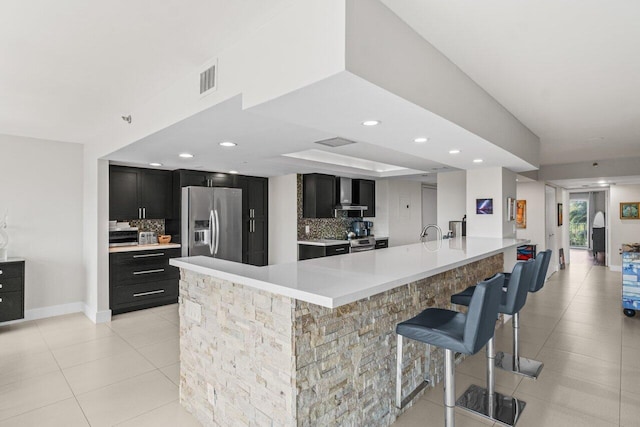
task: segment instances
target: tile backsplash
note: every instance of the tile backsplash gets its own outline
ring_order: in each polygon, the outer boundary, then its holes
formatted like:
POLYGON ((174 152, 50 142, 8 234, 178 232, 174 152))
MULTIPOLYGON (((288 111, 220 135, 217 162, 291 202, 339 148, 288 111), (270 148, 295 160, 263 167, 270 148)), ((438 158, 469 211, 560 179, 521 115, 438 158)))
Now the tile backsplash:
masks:
POLYGON ((297 236, 298 240, 327 239, 346 239, 347 230, 357 218, 348 218, 346 212, 342 212, 343 217, 339 218, 303 218, 303 179, 301 174, 297 174, 297 179, 297 236), (305 231, 305 226, 309 226, 310 231, 307 235, 305 231))
POLYGON ((138 227, 139 231, 151 231, 156 232, 157 235, 161 235, 165 234, 165 219, 136 219, 134 220, 128 220, 129 224, 133 227, 138 227))

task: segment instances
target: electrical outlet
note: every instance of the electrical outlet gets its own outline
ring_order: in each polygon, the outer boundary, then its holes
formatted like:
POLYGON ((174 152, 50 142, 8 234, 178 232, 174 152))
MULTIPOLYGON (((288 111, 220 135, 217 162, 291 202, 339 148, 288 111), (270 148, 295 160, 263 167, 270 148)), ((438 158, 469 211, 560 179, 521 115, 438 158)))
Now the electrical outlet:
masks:
POLYGON ((305 234, 309 234, 310 232, 310 227, 311 226, 307 225, 305 227, 305 234))
POLYGON ((215 405, 216 395, 214 387, 211 384, 207 383, 207 397, 208 401, 211 405, 215 405))
POLYGON ((201 320, 202 312, 201 305, 185 299, 184 305, 185 307, 185 316, 189 319, 200 324, 201 320))

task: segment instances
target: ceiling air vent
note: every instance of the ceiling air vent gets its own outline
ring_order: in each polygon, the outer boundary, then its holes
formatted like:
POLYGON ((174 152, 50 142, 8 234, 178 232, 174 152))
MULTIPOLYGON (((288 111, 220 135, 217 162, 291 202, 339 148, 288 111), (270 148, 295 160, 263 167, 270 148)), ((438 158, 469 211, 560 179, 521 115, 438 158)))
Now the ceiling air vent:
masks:
POLYGON ((208 68, 204 71, 200 73, 200 94, 202 95, 208 92, 216 89, 216 81, 217 63, 208 68))
POLYGON ((337 137, 336 138, 326 139, 327 140, 316 141, 315 143, 327 146, 334 148, 343 146, 356 143, 354 142, 356 141, 352 141, 337 137))

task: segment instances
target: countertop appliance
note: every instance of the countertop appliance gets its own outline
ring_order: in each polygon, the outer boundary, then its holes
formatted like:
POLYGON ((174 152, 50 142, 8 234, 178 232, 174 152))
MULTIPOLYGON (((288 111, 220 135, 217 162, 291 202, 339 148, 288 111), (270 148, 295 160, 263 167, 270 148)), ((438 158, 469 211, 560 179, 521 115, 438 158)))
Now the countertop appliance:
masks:
POLYGON ((371 229, 373 226, 373 222, 369 221, 354 221, 351 226, 351 228, 355 234, 355 238, 373 236, 371 229))
POLYGON ((138 242, 141 245, 157 244, 158 240, 156 232, 150 231, 144 231, 139 233, 139 237, 138 242))
POLYGON ((181 226, 182 248, 182 256, 195 256, 200 255, 238 262, 242 262, 242 190, 233 188, 216 188, 191 186, 182 188, 182 222, 181 226))
POLYGON ((109 247, 129 246, 138 245, 138 227, 131 227, 127 225, 126 227, 109 228, 109 247))
POLYGON ((376 241, 374 237, 370 236, 371 237, 353 239, 349 241, 350 245, 350 253, 360 252, 365 251, 374 250, 375 248, 376 241))

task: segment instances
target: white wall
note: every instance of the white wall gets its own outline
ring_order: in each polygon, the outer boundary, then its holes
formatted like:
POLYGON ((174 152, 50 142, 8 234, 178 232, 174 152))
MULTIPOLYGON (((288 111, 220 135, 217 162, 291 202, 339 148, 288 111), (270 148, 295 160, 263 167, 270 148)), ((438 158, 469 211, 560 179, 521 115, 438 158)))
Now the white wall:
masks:
POLYGON ((446 233, 449 221, 456 220, 462 220, 463 216, 467 214, 466 199, 466 171, 455 171, 457 172, 439 173, 437 176, 437 214, 438 224, 442 230, 446 233))
POLYGON ((546 249, 545 230, 545 182, 536 181, 528 183, 518 183, 517 188, 517 200, 526 200, 526 228, 516 230, 516 234, 517 238, 525 239, 529 239, 532 244, 537 244, 537 250, 542 251, 546 249))
POLYGON ((508 227, 505 223, 507 217, 506 212, 506 197, 516 197, 515 180, 515 174, 503 168, 496 167, 483 169, 468 170, 466 174, 466 191, 467 223, 467 235, 475 237, 511 237, 508 227), (476 214, 476 199, 493 199, 493 214, 476 214), (511 177, 513 182, 511 185, 511 177))
MULTIPOLYGON (((437 188, 422 185, 422 225, 423 227, 428 224, 437 224, 437 188)), ((443 231, 446 234, 447 231, 444 228, 443 231)))
POLYGON ((19 137, 0 135, 0 216, 8 209, 9 257, 21 257, 26 259, 25 285, 25 315, 27 319, 81 311, 84 305, 84 291, 82 225, 83 145, 19 137))
POLYGON ((379 180, 376 184, 376 216, 374 224, 374 234, 379 235, 385 235, 383 228, 387 226, 390 246, 395 246, 418 243, 422 224, 422 207, 421 202, 422 196, 421 183, 416 181, 394 180, 379 180), (385 197, 379 199, 379 195, 385 197), (377 190, 380 184, 380 191, 377 190))
POLYGON ((640 242, 640 220, 621 220, 619 207, 621 202, 635 202, 640 201, 640 185, 616 185, 610 187, 609 227, 608 225, 610 240, 610 269, 616 271, 621 271, 621 258, 619 251, 623 243, 633 243, 640 242))
POLYGON ((276 264, 297 261, 297 174, 287 175, 269 178, 269 257, 268 264, 276 264))

